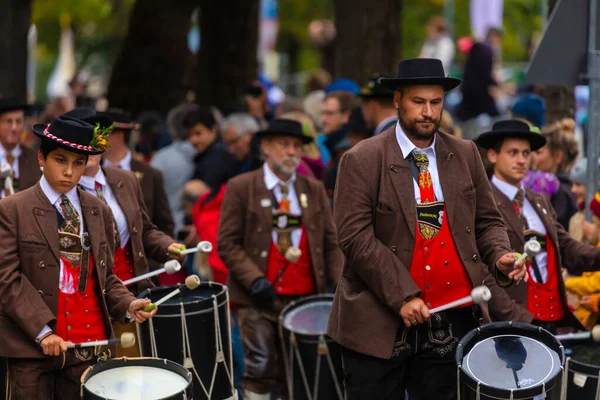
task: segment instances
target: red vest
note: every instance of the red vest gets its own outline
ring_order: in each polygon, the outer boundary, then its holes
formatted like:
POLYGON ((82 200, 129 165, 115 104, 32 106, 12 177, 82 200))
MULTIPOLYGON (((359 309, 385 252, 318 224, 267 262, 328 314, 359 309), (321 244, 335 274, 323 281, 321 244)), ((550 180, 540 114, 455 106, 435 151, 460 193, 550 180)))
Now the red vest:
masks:
POLYGON ((135 276, 130 242, 128 242, 126 246, 122 248, 120 247, 116 249, 114 259, 113 271, 116 276, 122 281, 134 278, 135 276))
MULTIPOLYGON (((309 246, 306 232, 304 226, 302 226, 302 233, 299 248, 301 251, 301 255, 298 261, 289 265, 274 286, 276 293, 280 295, 305 295, 314 293, 316 289, 313 277, 309 246)), ((287 263, 285 256, 281 254, 272 239, 268 258, 266 279, 271 282, 275 281, 280 271, 287 263)))
MULTIPOLYGON (((58 307, 56 327, 56 334, 65 340, 77 343, 100 340, 106 340, 106 328, 102 310, 100 306, 100 300, 97 294, 98 290, 98 284, 96 275, 94 270, 95 266, 92 254, 90 252, 89 274, 85 293, 80 293, 76 286, 74 294, 67 294, 58 289, 58 307)), ((70 263, 66 260, 62 260, 65 264, 64 268, 72 268, 70 263)))
POLYGON ((564 311, 558 287, 558 272, 555 249, 550 237, 546 234, 547 269, 548 275, 545 283, 535 283, 531 277, 533 275, 531 267, 529 269, 530 278, 528 282, 528 309, 534 316, 535 320, 547 322, 552 322, 561 320, 564 316, 564 311))
POLYGON ((411 263, 410 272, 413 279, 422 291, 420 297, 429 308, 434 308, 470 295, 473 286, 456 248, 447 220, 447 215, 444 206, 444 216, 440 231, 436 236, 428 240, 422 236, 417 222, 415 243, 411 263))

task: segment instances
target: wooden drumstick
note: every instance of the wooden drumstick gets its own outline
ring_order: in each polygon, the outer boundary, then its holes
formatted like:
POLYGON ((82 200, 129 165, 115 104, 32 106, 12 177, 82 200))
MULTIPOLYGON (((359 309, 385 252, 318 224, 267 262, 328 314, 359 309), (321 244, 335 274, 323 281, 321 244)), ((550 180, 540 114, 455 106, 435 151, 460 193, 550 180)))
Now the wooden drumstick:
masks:
POLYGON ((185 255, 197 252, 208 253, 212 251, 213 247, 211 243, 207 241, 200 241, 197 246, 193 248, 183 250, 178 253, 184 255, 185 255))
POLYGON ((164 264, 164 267, 154 271, 135 277, 125 281, 123 281, 123 285, 128 286, 130 285, 151 277, 156 276, 165 272, 168 274, 172 274, 181 270, 181 264, 176 260, 170 260, 164 264))
POLYGON ((136 342, 135 334, 128 332, 122 334, 120 338, 115 339, 103 340, 90 342, 76 343, 78 344, 70 343, 67 348, 80 348, 100 346, 107 346, 121 344, 124 348, 128 348, 134 346, 136 342))
POLYGON ((429 310, 430 313, 436 313, 457 307, 472 302, 477 304, 481 304, 486 302, 490 300, 492 296, 490 291, 487 286, 480 286, 472 289, 470 296, 465 297, 463 298, 429 310))
MULTIPOLYGON (((532 238, 525 243, 524 247, 524 251, 518 259, 514 262, 514 266, 515 265, 523 261, 528 257, 534 257, 539 254, 542 250, 540 243, 536 239, 532 238)), ((523 278, 520 278, 515 285, 519 285, 523 278)))
POLYGON ((193 290, 197 288, 201 283, 200 278, 196 275, 191 275, 186 278, 184 286, 182 285, 156 302, 153 303, 142 310, 148 312, 152 311, 152 310, 173 297, 179 294, 183 290, 187 288, 189 290, 193 290))
POLYGON ((591 331, 576 333, 563 334, 554 336, 559 340, 586 340, 592 338, 596 342, 600 342, 600 325, 596 325, 591 331))

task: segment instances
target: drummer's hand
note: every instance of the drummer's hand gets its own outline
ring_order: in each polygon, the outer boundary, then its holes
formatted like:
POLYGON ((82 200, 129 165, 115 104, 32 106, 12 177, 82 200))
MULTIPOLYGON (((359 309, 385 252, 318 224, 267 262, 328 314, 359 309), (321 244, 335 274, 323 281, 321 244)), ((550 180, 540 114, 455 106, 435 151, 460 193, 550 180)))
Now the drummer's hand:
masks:
POLYGON ((185 245, 176 242, 169 245, 167 251, 171 257, 179 261, 179 262, 183 262, 185 258, 185 255, 181 254, 180 255, 181 250, 185 250, 186 249, 185 245))
POLYGON ((580 306, 581 306, 586 309, 592 311, 592 307, 590 299, 590 296, 582 296, 580 300, 580 306))
POLYGON ((400 314, 403 320, 406 327, 408 327, 422 323, 430 318, 429 308, 425 304, 421 298, 415 297, 408 301, 401 307, 400 314))
POLYGON ((528 280, 528 275, 526 265, 526 259, 522 260, 519 264, 514 264, 518 257, 518 254, 513 252, 514 253, 508 253, 504 255, 498 260, 497 265, 498 269, 505 275, 509 278, 513 280, 518 280, 522 278, 526 283, 528 280))
POLYGON ((45 338, 41 341, 40 346, 42 349, 44 354, 48 356, 57 356, 67 351, 68 347, 68 342, 64 341, 61 337, 55 334, 51 334, 45 338))
POLYGON ((143 323, 149 318, 153 317, 157 313, 157 308, 155 308, 150 312, 145 312, 142 310, 152 304, 152 301, 148 299, 138 299, 131 302, 128 309, 130 315, 134 318, 137 323, 143 323))

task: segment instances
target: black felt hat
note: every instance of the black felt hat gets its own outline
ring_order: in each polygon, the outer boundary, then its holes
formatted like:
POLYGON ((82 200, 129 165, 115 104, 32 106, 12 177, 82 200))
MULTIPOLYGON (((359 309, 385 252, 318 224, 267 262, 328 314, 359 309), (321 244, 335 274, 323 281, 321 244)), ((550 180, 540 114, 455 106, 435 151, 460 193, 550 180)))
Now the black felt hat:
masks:
POLYGON ((267 129, 256 132, 256 135, 260 140, 268 137, 281 136, 293 137, 301 139, 306 144, 313 142, 313 137, 305 134, 302 125, 296 121, 288 119, 275 119, 268 125, 267 129))
POLYGON ((542 147, 546 144, 546 138, 541 134, 531 130, 531 126, 521 120, 505 120, 503 121, 499 121, 494 124, 491 131, 482 134, 474 141, 481 147, 487 149, 493 148, 499 141, 508 138, 514 138, 527 140, 531 146, 531 150, 534 151, 542 147))
POLYGON ((381 78, 385 78, 389 79, 391 77, 379 74, 371 76, 366 86, 362 87, 360 92, 359 97, 366 99, 378 99, 393 98, 394 90, 388 87, 383 85, 379 82, 381 78))
POLYGON ((98 138, 99 132, 94 126, 85 121, 68 116, 60 115, 62 116, 55 117, 49 125, 41 124, 34 125, 32 129, 35 135, 45 140, 51 140, 57 143, 61 147, 67 150, 80 154, 91 155, 102 154, 105 149, 104 141, 98 138))
POLYGON ((102 128, 108 128, 113 124, 113 120, 109 116, 98 113, 94 110, 90 108, 76 108, 62 115, 63 116, 76 119, 81 120, 95 126, 99 123, 102 128))
POLYGON ((139 124, 135 123, 132 118, 130 113, 122 109, 116 108, 110 108, 105 112, 101 112, 97 113, 97 115, 109 117, 113 121, 113 125, 115 130, 128 131, 139 128, 139 124))
POLYGON ((416 59, 406 59, 399 62, 397 68, 396 78, 380 78, 379 82, 384 86, 390 89, 395 90, 402 87, 414 85, 439 85, 443 87, 445 92, 455 88, 461 83, 461 79, 446 77, 442 63, 439 59, 427 58, 418 58, 416 59))
POLYGON ((21 110, 25 111, 29 109, 30 106, 15 97, 0 97, 0 114, 11 111, 21 110))

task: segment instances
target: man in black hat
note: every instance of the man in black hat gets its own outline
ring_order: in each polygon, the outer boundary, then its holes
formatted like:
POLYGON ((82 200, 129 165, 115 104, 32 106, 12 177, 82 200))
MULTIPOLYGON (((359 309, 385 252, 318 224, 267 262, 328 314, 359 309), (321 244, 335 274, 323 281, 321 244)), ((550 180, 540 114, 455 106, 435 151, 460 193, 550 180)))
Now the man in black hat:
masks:
POLYGON ((445 77, 441 61, 436 59, 409 59, 399 62, 396 79, 380 79, 381 84, 394 90, 394 104, 398 111, 398 123, 377 136, 360 142, 342 157, 334 200, 334 214, 340 246, 345 256, 345 264, 335 296, 329 321, 328 334, 342 346, 347 399, 402 399, 407 390, 411 399, 453 399, 456 395, 456 365, 454 354, 459 338, 489 319, 531 321, 531 314, 516 308, 488 270, 488 264, 501 283, 508 285, 527 274, 523 265, 513 266, 517 256, 512 252, 502 219, 495 205, 490 185, 475 144, 438 131, 445 93, 459 85, 459 80, 445 77), (487 285, 493 295, 489 306, 472 304, 431 315, 429 309, 469 296, 473 287, 487 285))
POLYGON ((156 310, 149 313, 141 311, 150 304, 150 300, 137 300, 113 273, 114 236, 112 215, 108 206, 94 196, 79 189, 77 185, 84 172, 88 155, 101 154, 106 146, 106 132, 87 123, 70 117, 59 116, 48 125, 34 125, 33 132, 42 139, 38 157, 39 165, 44 168, 42 179, 32 187, 0 201, 0 307, 2 314, 0 321, 0 356, 8 357, 8 379, 11 399, 79 399, 80 379, 82 373, 100 357, 110 355, 105 346, 69 349, 68 342, 78 343, 107 339, 114 335, 109 321, 111 317, 123 323, 133 318, 140 323, 155 314, 156 310))
POLYGON ((25 111, 30 107, 14 97, 0 98, 0 166, 3 168, 0 171, 0 196, 3 198, 12 193, 17 191, 26 189, 34 185, 39 179, 41 175, 41 171, 37 161, 37 156, 34 150, 20 144, 24 130, 25 111), (6 179, 9 175, 11 179, 6 179))
POLYGON ((395 125, 397 120, 397 111, 394 105, 394 91, 379 83, 379 79, 386 76, 376 74, 369 79, 367 86, 363 87, 359 95, 362 100, 361 106, 364 119, 367 125, 370 129, 374 129, 374 135, 378 135, 385 130, 395 125))
POLYGON ((269 400, 273 384, 279 384, 283 396, 286 391, 277 323, 279 312, 292 301, 314 293, 324 293, 337 282, 343 259, 336 240, 330 205, 322 184, 314 179, 296 174, 303 146, 312 141, 312 137, 304 135, 301 124, 293 120, 275 119, 266 130, 257 132, 266 160, 262 168, 237 176, 229 181, 222 205, 217 242, 219 255, 230 270, 228 285, 232 301, 238 305, 239 321, 246 358, 246 373, 242 384, 244 400, 269 400))
POLYGON ((530 278, 527 284, 515 285, 505 288, 509 296, 532 313, 534 317, 534 323, 556 334, 557 327, 567 326, 577 329, 585 329, 570 310, 567 303, 565 287, 561 271, 562 266, 573 274, 600 269, 600 248, 596 248, 572 239, 558 221, 554 210, 548 198, 524 187, 522 182, 529 168, 532 152, 544 146, 547 140, 544 136, 531 130, 528 124, 518 120, 508 120, 495 123, 492 131, 480 135, 476 141, 479 146, 487 150, 487 157, 493 165, 492 189, 498 208, 506 224, 511 247, 522 253, 526 240, 536 239, 542 246, 542 252, 529 260, 527 264, 530 278))
POLYGON ((144 201, 151 221, 163 232, 171 237, 174 233, 174 223, 167 198, 162 173, 149 165, 132 157, 132 154, 128 146, 132 131, 137 128, 129 113, 120 109, 112 108, 97 115, 104 115, 112 119, 114 128, 109 136, 108 147, 103 156, 104 166, 120 168, 127 171, 132 171, 138 179, 142 189, 144 201))

